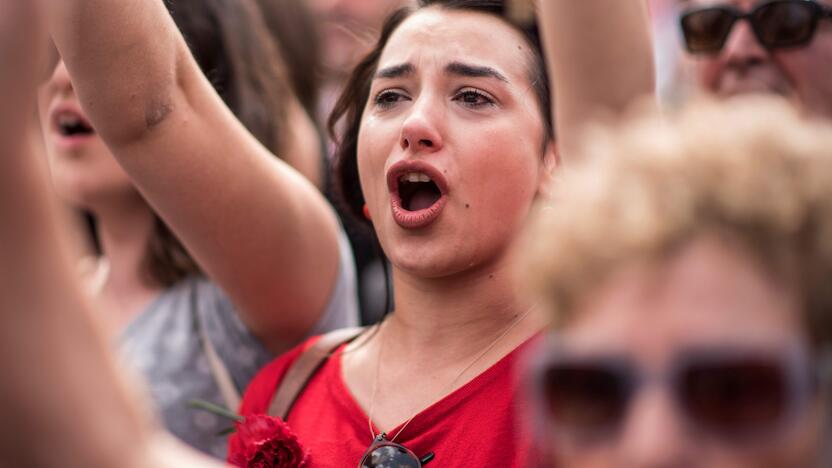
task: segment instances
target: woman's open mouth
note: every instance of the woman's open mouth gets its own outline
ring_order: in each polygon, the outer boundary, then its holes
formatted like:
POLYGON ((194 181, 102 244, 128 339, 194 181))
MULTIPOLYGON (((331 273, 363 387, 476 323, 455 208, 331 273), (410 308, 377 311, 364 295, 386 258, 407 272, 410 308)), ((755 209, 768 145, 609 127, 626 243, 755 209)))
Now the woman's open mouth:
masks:
POLYGON ((404 161, 394 165, 388 173, 388 186, 391 196, 392 213, 394 220, 399 226, 409 229, 416 229, 426 227, 437 219, 445 205, 448 191, 445 179, 436 169, 425 163, 418 161, 404 161))
POLYGON ((68 107, 61 107, 52 112, 51 124, 55 135, 59 145, 66 147, 74 146, 96 135, 95 131, 88 120, 80 112, 68 107))

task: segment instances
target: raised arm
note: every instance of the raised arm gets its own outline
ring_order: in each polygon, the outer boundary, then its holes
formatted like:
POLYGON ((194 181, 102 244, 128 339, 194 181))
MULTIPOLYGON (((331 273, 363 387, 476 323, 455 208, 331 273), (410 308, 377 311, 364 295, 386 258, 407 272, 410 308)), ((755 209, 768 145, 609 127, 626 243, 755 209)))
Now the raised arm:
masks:
POLYGON ((81 466, 99 468, 118 466, 137 468, 193 466, 199 468, 219 466, 189 451, 158 430, 121 375, 112 358, 111 347, 96 327, 70 259, 53 193, 47 182, 45 161, 40 153, 39 129, 34 113, 35 87, 46 48, 46 31, 39 19, 39 0, 0 0, 0 87, 0 233, 0 369, 4 369, 0 385, 0 417, 5 423, 0 431, 0 465, 22 467, 81 466))
POLYGON ((161 0, 50 0, 50 30, 68 68, 77 93, 96 130, 157 212, 165 219, 211 277, 229 293, 250 329, 276 352, 305 335, 322 314, 337 279, 339 260, 337 219, 327 202, 309 182, 262 147, 229 112, 199 69, 161 0))
POLYGON ((625 110, 632 102, 655 93, 655 76, 647 0, 538 0, 539 16, 554 93, 554 113, 558 135, 560 152, 569 162, 569 155, 575 153, 582 127, 593 119, 613 117, 625 110))

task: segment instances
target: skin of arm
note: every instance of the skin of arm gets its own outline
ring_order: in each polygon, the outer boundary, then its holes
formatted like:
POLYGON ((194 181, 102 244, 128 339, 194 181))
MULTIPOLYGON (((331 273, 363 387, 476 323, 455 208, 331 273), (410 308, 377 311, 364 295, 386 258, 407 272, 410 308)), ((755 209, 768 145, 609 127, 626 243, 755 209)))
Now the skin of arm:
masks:
POLYGON ((208 274, 224 288, 236 304, 246 325, 274 352, 281 352, 304 336, 317 321, 328 302, 337 277, 339 263, 338 222, 333 210, 312 184, 261 146, 230 113, 199 69, 180 34, 161 1, 131 0, 48 0, 48 17, 53 38, 70 72, 77 93, 94 126, 146 199, 172 228, 208 274))
POLYGON ((554 92, 553 109, 557 129, 559 150, 568 163, 570 153, 575 155, 584 125, 600 118, 614 118, 624 112, 639 98, 655 95, 655 68, 653 56, 647 0, 537 0, 541 30, 554 92))
POLYGON ((32 117, 30 130, 18 133, 17 140, 6 131, 0 133, 0 216, 3 227, 0 231, 0 363, 4 375, 0 385, 0 417, 9 422, 0 431, 0 458, 11 466, 41 467, 76 466, 99 468, 118 466, 137 468, 192 466, 196 468, 211 468, 219 465, 185 447, 162 432, 152 419, 148 406, 139 403, 136 381, 119 372, 111 349, 80 286, 64 234, 64 225, 47 179, 37 121, 32 117))
POLYGON ((137 399, 127 379, 118 370, 109 345, 92 319, 92 313, 74 269, 57 203, 48 181, 39 128, 34 112, 38 71, 45 68, 46 35, 38 0, 0 0, 0 83, 0 197, 0 367, 4 372, 0 384, 0 416, 5 423, 0 431, 0 464, 19 467, 83 466, 95 468, 118 466, 136 468, 192 466, 200 468, 219 466, 186 449, 156 428, 148 410, 137 399))

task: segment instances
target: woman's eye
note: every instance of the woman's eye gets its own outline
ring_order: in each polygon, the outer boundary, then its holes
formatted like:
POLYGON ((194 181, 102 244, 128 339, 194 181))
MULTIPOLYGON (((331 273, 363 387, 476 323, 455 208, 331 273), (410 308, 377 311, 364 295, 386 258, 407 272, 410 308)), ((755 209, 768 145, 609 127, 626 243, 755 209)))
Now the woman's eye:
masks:
POLYGON ((400 92, 387 90, 389 91, 383 91, 376 96, 375 100, 376 106, 380 108, 385 109, 389 108, 393 106, 397 103, 406 99, 406 96, 400 92))
POLYGON ((459 91, 459 93, 453 99, 460 102, 464 105, 468 107, 476 108, 493 105, 496 102, 490 97, 482 92, 470 89, 459 91))

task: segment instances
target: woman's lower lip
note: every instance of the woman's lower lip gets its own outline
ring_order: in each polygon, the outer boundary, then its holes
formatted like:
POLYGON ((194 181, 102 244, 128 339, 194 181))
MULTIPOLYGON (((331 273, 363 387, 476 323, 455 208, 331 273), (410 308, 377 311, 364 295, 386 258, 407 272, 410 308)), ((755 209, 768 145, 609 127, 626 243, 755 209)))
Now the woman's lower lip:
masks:
POLYGON ((392 208, 392 215, 395 222, 401 227, 407 229, 417 229, 426 227, 431 224, 438 218, 446 203, 446 198, 443 194, 435 203, 429 207, 418 211, 411 211, 404 209, 401 205, 401 200, 396 196, 393 197, 391 202, 392 208))
POLYGON ((94 135, 71 135, 71 136, 59 134, 55 136, 56 146, 62 150, 71 150, 76 148, 88 142, 94 138, 94 135))

